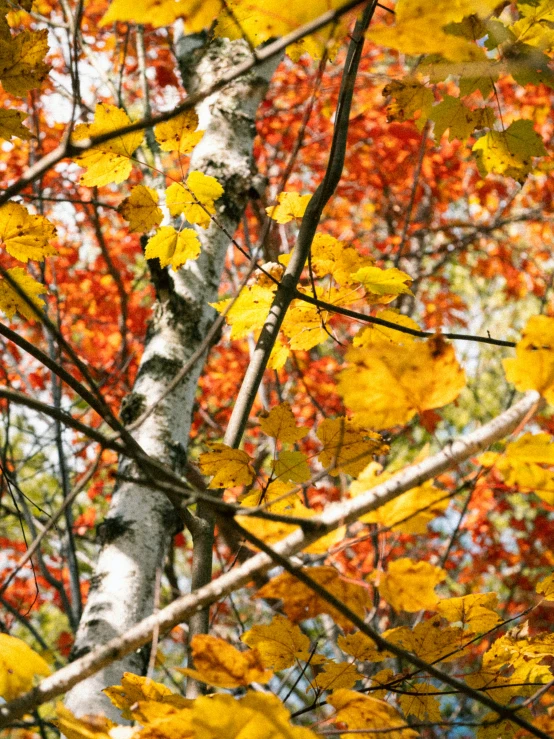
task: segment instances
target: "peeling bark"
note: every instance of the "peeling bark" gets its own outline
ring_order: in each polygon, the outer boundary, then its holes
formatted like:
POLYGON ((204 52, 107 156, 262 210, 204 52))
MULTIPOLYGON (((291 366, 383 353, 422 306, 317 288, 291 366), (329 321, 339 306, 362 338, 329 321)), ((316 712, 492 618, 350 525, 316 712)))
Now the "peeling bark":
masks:
MULTIPOLYGON (((256 176, 252 155, 256 111, 279 59, 265 63, 204 100, 197 109, 204 136, 193 152, 189 168, 216 177, 225 190, 217 205, 216 220, 207 230, 197 229, 203 251, 196 262, 190 262, 177 272, 156 270, 153 275, 157 297, 135 385, 122 407, 122 418, 129 425, 146 408, 157 402, 156 408, 132 434, 147 453, 182 474, 184 470, 195 392, 203 361, 199 361, 187 376, 164 398, 164 393, 173 378, 201 344, 214 318, 215 312, 207 303, 216 299, 226 252, 243 212, 256 176)), ((76 659, 126 631, 152 613, 156 569, 162 567, 172 536, 182 526, 167 496, 143 486, 125 482, 116 489, 106 520, 99 529, 101 548, 88 599, 79 627, 72 658, 76 659)), ((183 37, 178 51, 182 75, 189 94, 210 86, 223 74, 250 55, 246 42, 215 39, 206 47, 194 48, 199 39, 183 37)), ((121 722, 121 717, 101 691, 106 686, 120 683, 123 672, 144 673, 148 660, 148 650, 143 648, 110 665, 73 688, 65 703, 78 715, 102 713, 121 722)), ((134 472, 133 465, 126 460, 120 460, 120 471, 128 476, 134 472)))

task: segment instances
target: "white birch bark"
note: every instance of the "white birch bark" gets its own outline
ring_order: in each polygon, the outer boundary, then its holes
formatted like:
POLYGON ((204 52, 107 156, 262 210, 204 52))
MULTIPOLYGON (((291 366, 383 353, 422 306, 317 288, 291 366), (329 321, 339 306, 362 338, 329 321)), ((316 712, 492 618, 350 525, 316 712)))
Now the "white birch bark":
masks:
MULTIPOLYGON (((197 362, 194 368, 173 391, 164 397, 169 383, 202 342, 216 314, 207 303, 216 299, 230 234, 234 233, 243 212, 254 177, 252 150, 255 133, 254 117, 279 58, 265 63, 206 99, 198 107, 201 128, 206 132, 191 156, 190 168, 216 177, 225 190, 217 205, 216 219, 226 232, 213 223, 207 230, 197 229, 203 250, 197 262, 188 262, 179 272, 159 272, 156 280, 157 299, 135 385, 122 410, 122 418, 127 424, 137 419, 145 409, 158 401, 155 409, 134 432, 134 436, 148 454, 179 472, 184 470, 194 397, 203 361, 197 362)), ((124 481, 115 492, 107 518, 100 528, 102 547, 77 635, 72 657, 76 659, 125 632, 152 613, 156 570, 161 567, 172 536, 180 527, 171 504, 163 493, 124 481)), ((186 52, 187 41, 184 37, 180 63, 188 94, 210 87, 221 75, 247 58, 249 51, 245 42, 217 39, 204 48, 186 52)), ((139 649, 105 668, 73 688, 65 702, 76 715, 103 713, 120 722, 120 714, 100 691, 107 686, 120 683, 123 672, 144 673, 148 654, 139 649)), ((128 475, 134 468, 123 459, 119 469, 128 475)))

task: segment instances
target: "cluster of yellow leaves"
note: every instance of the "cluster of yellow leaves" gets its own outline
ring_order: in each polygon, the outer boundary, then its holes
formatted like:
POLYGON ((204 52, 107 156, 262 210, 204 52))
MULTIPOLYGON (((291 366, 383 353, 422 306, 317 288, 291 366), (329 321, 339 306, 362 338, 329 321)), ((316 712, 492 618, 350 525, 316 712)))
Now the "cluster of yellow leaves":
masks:
POLYGON ((497 5, 496 0, 459 0, 455 3, 448 0, 438 0, 432 3, 422 3, 417 0, 399 0, 395 7, 395 26, 378 26, 369 30, 366 35, 375 42, 398 50, 407 54, 439 54, 450 61, 478 61, 485 58, 484 51, 466 39, 450 32, 447 27, 454 23, 459 23, 465 17, 472 15, 483 17, 489 15, 497 5))
POLYGON ((247 686, 254 682, 266 683, 272 678, 272 673, 266 670, 258 650, 253 648, 247 652, 241 652, 223 640, 207 634, 199 634, 192 639, 191 646, 194 668, 183 668, 179 670, 188 676, 210 685, 225 688, 235 688, 241 686, 247 686))
POLYGON ((425 341, 407 342, 393 346, 380 342, 376 345, 350 349, 345 355, 350 365, 340 373, 338 389, 347 407, 352 410, 354 420, 366 427, 380 429, 406 423, 418 413, 427 410, 441 407, 455 400, 466 383, 465 373, 457 361, 453 348, 439 334, 425 341))
POLYGON ((58 719, 56 723, 61 732, 69 739, 142 739, 213 739, 247 737, 251 739, 315 739, 316 735, 307 728, 293 726, 290 722, 290 713, 279 699, 271 694, 249 691, 239 699, 227 694, 216 694, 200 697, 193 701, 172 693, 164 686, 145 678, 125 673, 121 685, 110 688, 105 691, 112 702, 122 710, 122 715, 137 722, 138 726, 132 727, 119 726, 102 717, 84 717, 78 719, 61 704, 57 707, 58 719))
POLYGON ((504 453, 486 452, 478 458, 479 463, 486 467, 492 467, 501 474, 508 486, 516 486, 523 492, 533 492, 550 504, 554 504, 554 442, 548 433, 531 434, 527 432, 514 442, 508 443, 504 453))
MULTIPOLYGON (((80 178, 83 185, 98 186, 121 182, 129 177, 132 169, 134 152, 143 143, 144 135, 142 131, 135 131, 91 147, 74 159, 88 171, 80 178)), ((183 215, 189 223, 207 228, 215 211, 215 202, 223 193, 223 189, 216 179, 197 171, 189 172, 186 183, 174 182, 165 190, 165 202, 171 216, 183 215)), ((176 270, 189 260, 198 258, 200 251, 200 242, 194 228, 182 228, 177 230, 172 226, 163 226, 151 237, 146 246, 145 255, 147 259, 158 258, 162 267, 170 265, 176 270)), ((131 231, 144 233, 159 226, 163 218, 162 210, 158 206, 159 195, 152 189, 143 185, 133 187, 130 195, 120 204, 119 213, 129 221, 131 231)), ((199 118, 193 109, 182 113, 169 121, 158 124, 155 128, 155 137, 163 151, 177 151, 180 155, 189 154, 205 133, 197 130, 199 118)), ((101 103, 96 108, 93 123, 76 125, 72 140, 77 142, 114 132, 129 125, 131 121, 124 111, 112 105, 101 103)))
POLYGON ((6 634, 0 633, 0 697, 9 701, 32 688, 36 677, 49 675, 51 671, 45 660, 21 640, 6 634))
MULTIPOLYGON (((178 3, 173 0, 113 0, 102 21, 102 25, 119 21, 149 24, 158 27, 169 25, 179 18, 183 18, 188 32, 194 33, 210 27, 214 20, 218 19, 216 30, 217 35, 233 39, 246 37, 252 45, 256 46, 271 38, 285 35, 333 8, 339 8, 346 0, 313 0, 309 3, 293 3, 285 6, 277 0, 229 0, 224 3, 219 0, 182 0, 178 3)), ((289 55, 296 60, 304 51, 319 59, 331 40, 341 36, 346 28, 343 20, 320 30, 288 48, 289 55)))
MULTIPOLYGON (((360 520, 365 523, 374 523, 400 533, 415 534, 425 534, 429 523, 446 509, 448 505, 448 500, 443 491, 433 485, 431 480, 397 497, 373 511, 361 517, 360 520)), ((351 495, 357 496, 386 481, 394 473, 383 473, 381 465, 375 462, 371 462, 351 485, 350 490, 351 495)))
MULTIPOLYGON (((55 227, 43 216, 30 214, 24 206, 18 203, 8 203, 0 207, 0 241, 11 256, 25 263, 29 260, 43 261, 47 256, 56 255, 56 250, 50 243, 57 233, 55 227)), ((21 268, 7 269, 7 279, 0 280, 0 308, 10 319, 17 311, 30 320, 36 318, 32 305, 41 308, 45 302, 37 296, 47 291, 45 287, 34 279, 21 268), (28 303, 17 288, 27 297, 28 303), (15 285, 10 284, 11 280, 15 285)))
MULTIPOLYGON (((336 623, 346 630, 351 630, 352 626, 348 619, 331 606, 328 602, 311 590, 289 573, 283 573, 262 587, 256 594, 256 598, 276 598, 282 600, 285 614, 294 622, 312 618, 322 613, 326 613, 332 616, 336 623)), ((351 609, 355 613, 362 618, 371 604, 369 590, 365 587, 342 578, 333 567, 320 566, 310 568, 307 572, 312 579, 351 609)))
MULTIPOLYGON (((339 286, 316 287, 316 298, 333 306, 348 307, 364 298, 368 304, 387 304, 402 294, 412 294, 409 288, 411 277, 398 269, 382 269, 375 266, 370 258, 362 256, 354 247, 346 245, 330 235, 316 233, 311 248, 311 265, 314 273, 319 277, 330 275, 339 286), (365 297, 360 293, 363 287, 365 297)), ((273 369, 279 369, 284 365, 290 350, 308 350, 327 340, 331 336, 328 324, 334 313, 329 309, 319 307, 302 299, 296 299, 291 302, 281 328, 289 344, 277 343, 268 366, 273 369)), ((226 321, 231 327, 231 339, 243 338, 251 332, 261 331, 272 304, 276 286, 263 274, 258 283, 244 288, 236 299, 222 300, 212 305, 221 313, 226 311, 226 321)), ((282 224, 303 215, 310 196, 300 196, 296 193, 282 193, 279 197, 280 205, 267 208, 268 214, 282 224)), ((280 256, 279 261, 284 264, 288 263, 291 254, 280 256)), ((305 288, 300 288, 301 292, 309 293, 305 288)), ((400 322, 411 319, 400 318, 400 322)))

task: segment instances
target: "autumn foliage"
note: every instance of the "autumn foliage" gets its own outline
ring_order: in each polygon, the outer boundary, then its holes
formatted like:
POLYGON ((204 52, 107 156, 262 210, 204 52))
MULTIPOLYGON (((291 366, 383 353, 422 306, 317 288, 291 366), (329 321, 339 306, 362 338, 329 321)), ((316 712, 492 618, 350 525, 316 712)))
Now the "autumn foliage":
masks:
POLYGON ((308 739, 323 736, 507 739, 554 736, 554 553, 554 420, 553 170, 554 4, 549 0, 402 0, 378 2, 242 0, 0 0, 0 295, 2 359, 0 449, 0 699, 0 735, 8 739, 63 735, 71 739, 308 739), (180 518, 171 545, 156 567, 151 611, 159 616, 132 645, 123 633, 109 662, 148 644, 144 674, 129 673, 103 690, 120 720, 74 712, 63 704, 64 693, 82 678, 63 670, 88 658, 73 646, 86 598, 98 585, 94 567, 98 550, 120 534, 109 517, 115 493, 124 482, 166 495, 180 518), (241 210, 217 177, 188 165, 208 135, 198 110, 207 99, 269 59, 280 60, 257 114, 248 192, 241 210), (191 429, 166 459, 145 453, 136 442, 136 429, 155 428, 161 405, 193 369, 204 366, 190 402, 191 429), (187 90, 178 51, 183 36, 202 51, 239 44, 248 57, 210 87, 187 90), (167 306, 183 319, 180 337, 201 346, 184 368, 140 360, 167 306), (218 290, 207 333, 174 288, 180 279, 192 294, 205 273, 218 290), (194 587, 200 523, 216 527, 206 581, 194 587), (136 399, 134 384, 148 372, 167 385, 160 396, 136 399), (218 273, 209 240, 214 232, 227 238, 224 264, 218 273), (192 614, 208 609, 209 634, 194 626, 192 614), (240 226, 231 234, 223 225, 230 212, 240 226), (191 621, 169 614, 182 604, 191 621), (27 695, 44 677, 47 689, 27 695))

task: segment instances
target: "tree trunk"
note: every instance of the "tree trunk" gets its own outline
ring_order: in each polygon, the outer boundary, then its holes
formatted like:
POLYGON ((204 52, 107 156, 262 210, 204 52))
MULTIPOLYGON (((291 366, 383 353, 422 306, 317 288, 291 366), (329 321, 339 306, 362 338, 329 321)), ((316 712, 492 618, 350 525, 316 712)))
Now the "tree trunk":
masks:
MULTIPOLYGON (((191 156, 190 168, 216 177, 225 190, 217 205, 217 221, 223 229, 212 222, 207 230, 197 229, 203 251, 197 262, 190 262, 177 272, 152 268, 157 298, 133 392, 127 397, 122 410, 122 418, 128 425, 159 399, 156 408, 133 433, 145 452, 181 473, 184 469, 195 392, 205 356, 166 398, 162 397, 172 379, 200 345, 216 315, 207 303, 216 299, 227 248, 241 218, 255 177, 252 150, 255 133, 254 117, 279 59, 260 66, 203 101, 198 107, 201 128, 206 132, 191 156)), ((181 527, 171 503, 163 494, 133 483, 123 482, 116 490, 106 519, 99 528, 101 550, 72 654, 73 660, 127 630, 152 612, 157 569, 162 568, 171 537, 181 527)), ((179 60, 186 88, 191 93, 212 85, 221 74, 245 59, 250 53, 246 42, 216 39, 203 48, 194 48, 198 37, 183 37, 178 45, 179 60)), ((139 650, 77 685, 68 695, 67 706, 78 715, 102 713, 121 722, 121 717, 101 691, 104 687, 120 683, 123 672, 144 673, 148 657, 144 650, 139 650)), ((128 476, 136 471, 135 466, 122 458, 119 469, 128 476)))

